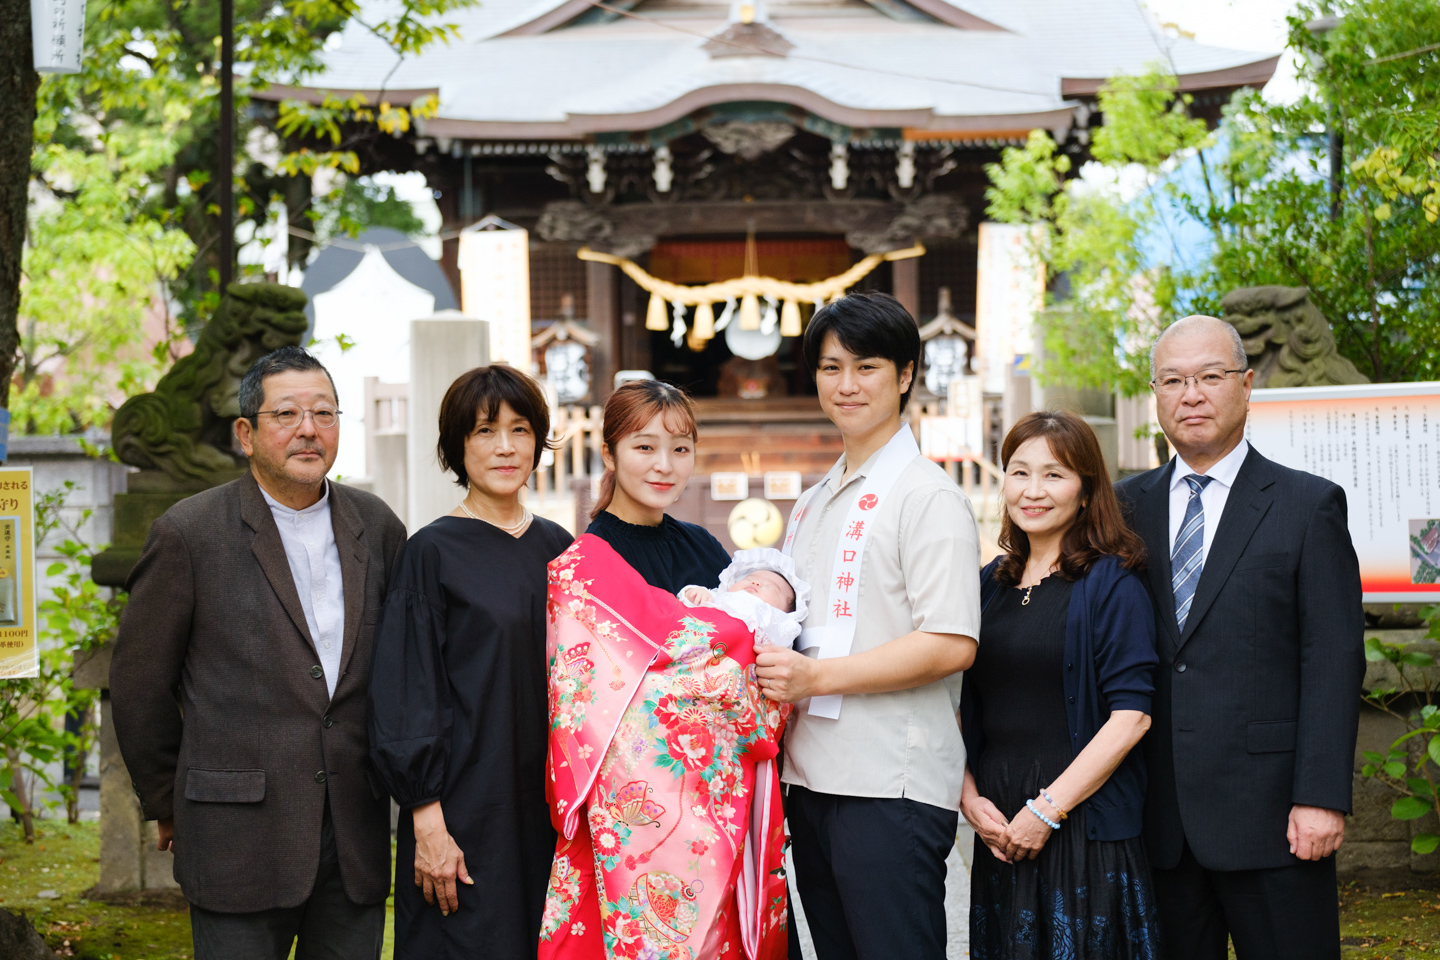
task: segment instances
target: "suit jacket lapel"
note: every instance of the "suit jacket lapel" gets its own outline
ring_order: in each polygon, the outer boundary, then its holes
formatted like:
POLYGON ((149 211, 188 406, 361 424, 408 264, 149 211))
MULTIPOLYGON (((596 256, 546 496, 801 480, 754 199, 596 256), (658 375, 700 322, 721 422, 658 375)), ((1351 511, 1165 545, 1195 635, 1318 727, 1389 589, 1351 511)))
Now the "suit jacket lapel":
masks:
POLYGON ((1170 635, 1172 642, 1178 644, 1180 640, 1171 577, 1171 565, 1169 537, 1169 491, 1175 463, 1173 459, 1165 467, 1158 470, 1147 488, 1143 488, 1135 509, 1136 532, 1151 549, 1147 565, 1154 599, 1161 614, 1160 618, 1170 635))
POLYGON ((1228 497, 1210 550, 1206 556, 1184 632, 1180 638, 1180 647, 1187 642, 1216 598, 1273 500, 1267 490, 1274 482, 1269 469, 1269 463, 1252 448, 1247 454, 1228 497))
POLYGON ((241 479, 241 507, 242 519, 254 532, 252 551, 285 610, 300 633, 314 651, 314 645, 277 525, 269 506, 252 473, 246 472, 241 479))
POLYGON ((344 675, 350 661, 364 614, 366 595, 366 581, 369 557, 364 538, 364 527, 358 513, 346 494, 338 484, 330 483, 332 526, 341 564, 344 607, 344 625, 340 675, 344 675))

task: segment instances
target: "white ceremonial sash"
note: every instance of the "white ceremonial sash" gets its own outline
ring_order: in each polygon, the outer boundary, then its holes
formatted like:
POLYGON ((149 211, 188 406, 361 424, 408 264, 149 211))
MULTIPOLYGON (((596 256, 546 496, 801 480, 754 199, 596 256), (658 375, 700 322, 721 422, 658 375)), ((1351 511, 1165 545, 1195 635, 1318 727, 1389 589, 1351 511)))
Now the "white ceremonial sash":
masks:
MULTIPOLYGON (((836 548, 829 581, 829 603, 826 626, 803 629, 794 649, 801 651, 818 647, 818 659, 847 656, 851 651, 859 612, 858 585, 875 510, 881 506, 904 470, 921 453, 908 424, 903 426, 881 451, 846 516, 836 548)), ((838 470, 838 464, 822 482, 803 495, 792 513, 781 550, 790 556, 798 528, 813 497, 838 470)), ((839 719, 843 695, 810 697, 807 715, 839 719)))

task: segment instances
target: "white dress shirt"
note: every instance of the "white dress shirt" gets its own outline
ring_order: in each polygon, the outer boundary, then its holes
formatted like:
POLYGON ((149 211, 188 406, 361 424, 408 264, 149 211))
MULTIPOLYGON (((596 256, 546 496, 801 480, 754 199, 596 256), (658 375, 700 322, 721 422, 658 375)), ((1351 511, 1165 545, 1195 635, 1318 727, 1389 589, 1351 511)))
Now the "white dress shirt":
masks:
POLYGON ((344 629, 344 601, 341 564, 333 529, 327 480, 321 499, 309 507, 297 511, 283 505, 262 490, 277 525, 310 633, 325 676, 328 692, 333 697, 339 675, 344 629))
MULTIPOLYGON (((1204 514, 1202 564, 1209 554, 1229 494, 1250 448, 1243 438, 1238 446, 1214 465, 1206 473, 1211 479, 1200 494, 1204 514)), ((1177 454, 1170 487, 1169 518, 1169 548, 1172 555, 1192 491, 1184 478, 1191 475, 1200 475, 1177 454)))

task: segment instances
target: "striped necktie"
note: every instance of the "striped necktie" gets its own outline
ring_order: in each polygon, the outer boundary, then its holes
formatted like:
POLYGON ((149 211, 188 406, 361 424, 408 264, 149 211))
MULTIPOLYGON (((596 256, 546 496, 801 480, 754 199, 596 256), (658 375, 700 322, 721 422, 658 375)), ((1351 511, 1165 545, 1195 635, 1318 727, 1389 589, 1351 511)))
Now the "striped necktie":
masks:
POLYGON ((1172 584, 1179 630, 1183 634, 1185 625, 1204 564, 1204 534, 1205 520, 1201 494, 1212 477, 1192 474, 1184 478, 1191 490, 1184 517, 1172 551, 1172 584))

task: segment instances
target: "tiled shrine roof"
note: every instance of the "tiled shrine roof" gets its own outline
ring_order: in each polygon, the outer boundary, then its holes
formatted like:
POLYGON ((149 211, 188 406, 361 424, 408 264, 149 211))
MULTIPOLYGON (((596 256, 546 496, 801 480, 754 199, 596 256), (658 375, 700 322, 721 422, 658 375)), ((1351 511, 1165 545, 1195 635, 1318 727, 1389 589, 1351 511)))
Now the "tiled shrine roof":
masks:
POLYGON ((422 123, 423 136, 467 140, 584 140, 616 133, 658 130, 708 106, 750 102, 786 104, 841 128, 899 131, 916 140, 1009 138, 1030 129, 1068 127, 1078 98, 1093 94, 1105 77, 1143 71, 1154 62, 1167 62, 1191 91, 1266 83, 1279 57, 1211 46, 1167 34, 1136 0, 798 0, 781 0, 761 13, 772 53, 754 53, 712 40, 734 25, 731 7, 708 0, 617 0, 630 14, 617 17, 586 0, 486 0, 480 7, 445 17, 461 26, 462 38, 400 63, 385 45, 353 21, 326 57, 327 68, 301 87, 274 88, 267 98, 318 97, 321 90, 376 90, 385 83, 391 103, 438 91, 439 115, 422 123))

